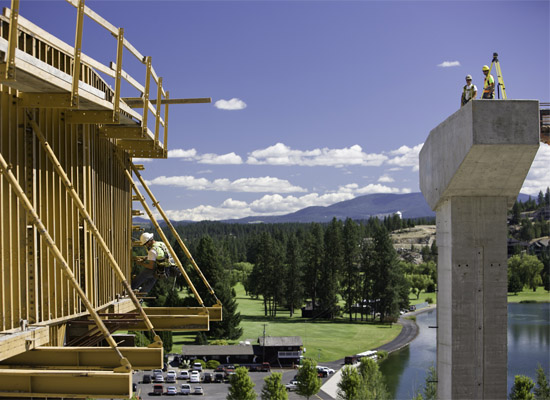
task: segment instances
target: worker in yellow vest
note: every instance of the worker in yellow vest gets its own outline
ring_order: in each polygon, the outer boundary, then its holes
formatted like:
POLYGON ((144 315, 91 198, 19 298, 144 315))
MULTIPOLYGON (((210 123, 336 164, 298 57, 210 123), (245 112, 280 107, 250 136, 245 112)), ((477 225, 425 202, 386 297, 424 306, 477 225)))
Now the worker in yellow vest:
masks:
POLYGON ((132 281, 132 289, 147 293, 152 289, 159 278, 165 278, 176 275, 175 263, 169 252, 167 246, 162 242, 153 240, 153 233, 144 232, 140 238, 140 244, 146 247, 148 254, 146 257, 135 257, 136 264, 143 266, 144 270, 132 281))
POLYGON ((485 64, 482 68, 483 73, 485 76, 483 93, 482 98, 485 99, 494 99, 494 95, 495 83, 494 78, 489 72, 490 68, 486 65, 485 64))
POLYGON ((475 99, 477 95, 477 88, 472 82, 472 77, 471 75, 467 75, 465 79, 466 79, 466 84, 463 88, 463 90, 461 100, 461 107, 471 100, 475 99))

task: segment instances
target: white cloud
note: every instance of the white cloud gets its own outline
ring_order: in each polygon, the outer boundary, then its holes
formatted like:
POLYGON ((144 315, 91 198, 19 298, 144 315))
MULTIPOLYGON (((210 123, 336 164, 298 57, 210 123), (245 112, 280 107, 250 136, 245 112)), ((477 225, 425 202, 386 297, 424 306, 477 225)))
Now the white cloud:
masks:
POLYGON ((461 65, 459 61, 445 61, 441 63, 436 66, 446 68, 451 67, 456 67, 461 65))
POLYGON ((167 210, 166 212, 170 219, 175 220, 189 220, 194 221, 232 219, 253 216, 280 215, 290 213, 309 206, 327 206, 340 201, 348 200, 354 197, 351 193, 333 193, 321 195, 317 193, 311 193, 300 197, 290 196, 281 196, 280 194, 266 195, 249 203, 243 201, 235 200, 231 198, 227 199, 218 207, 202 205, 194 208, 182 210, 167 210))
POLYGON ((148 163, 153 161, 153 159, 145 158, 132 158, 132 162, 135 164, 148 163))
POLYGON ((233 98, 229 100, 226 100, 222 99, 215 102, 214 105, 216 108, 224 110, 241 110, 247 107, 246 103, 243 101, 237 98, 233 98))
POLYGON ((160 176, 145 182, 149 185, 155 185, 184 187, 190 190, 200 190, 223 191, 262 193, 286 193, 307 192, 307 190, 301 187, 292 185, 289 181, 268 176, 256 178, 242 178, 232 181, 228 179, 218 179, 211 181, 205 178, 196 178, 192 176, 174 176, 170 177, 160 176))
POLYGON ((338 193, 348 193, 357 195, 361 195, 381 193, 393 193, 397 194, 402 193, 409 193, 412 191, 407 188, 401 188, 391 187, 383 185, 377 184, 369 184, 365 186, 361 187, 357 183, 353 183, 338 187, 338 193))
POLYGON ((550 186, 550 146, 543 144, 541 144, 521 190, 521 193, 527 194, 535 196, 541 191, 545 192, 546 188, 550 186))
POLYGON ((393 157, 386 161, 386 164, 393 165, 400 167, 412 167, 412 171, 419 171, 419 155, 421 148, 422 150, 423 143, 415 146, 411 148, 405 145, 396 150, 391 151, 389 154, 393 157))
POLYGON ((282 143, 278 143, 267 148, 253 151, 250 154, 246 163, 254 165, 306 166, 327 166, 340 167, 353 165, 370 166, 380 166, 388 157, 382 154, 368 154, 362 151, 361 146, 357 145, 340 149, 330 149, 326 148, 309 150, 304 151, 300 150, 294 150, 282 143))
POLYGON ((378 182, 386 183, 390 183, 396 181, 392 177, 386 174, 379 177, 378 182))
POLYGON ((197 157, 199 163, 208 164, 218 164, 227 165, 231 164, 236 165, 243 163, 242 158, 233 152, 222 155, 219 155, 210 153, 204 154, 197 157))
POLYGON ((196 156, 197 152, 194 148, 189 150, 179 149, 173 149, 168 151, 168 158, 180 158, 188 160, 194 160, 196 156))

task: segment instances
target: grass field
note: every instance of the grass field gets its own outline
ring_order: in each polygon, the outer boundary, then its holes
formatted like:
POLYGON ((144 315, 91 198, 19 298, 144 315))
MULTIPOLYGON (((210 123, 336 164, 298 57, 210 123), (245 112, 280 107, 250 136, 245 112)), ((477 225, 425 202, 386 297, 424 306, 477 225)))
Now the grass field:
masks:
POLYGON ((543 303, 546 302, 550 302, 550 293, 546 291, 543 287, 538 287, 535 293, 530 289, 526 289, 516 295, 512 293, 508 293, 508 303, 518 303, 524 301, 534 301, 543 303))
MULTIPOLYGON (((252 343, 256 342, 258 337, 263 335, 264 325, 267 336, 301 336, 306 351, 306 355, 320 362, 334 361, 343 358, 347 355, 354 354, 375 348, 394 339, 402 329, 400 325, 375 324, 362 322, 350 323, 344 319, 339 319, 335 321, 318 321, 312 322, 300 318, 300 312, 296 313, 291 319, 288 311, 280 310, 276 318, 264 317, 263 301, 252 299, 245 295, 242 285, 238 284, 235 289, 237 293, 238 310, 243 318, 241 324, 243 334, 240 340, 246 340, 250 339, 252 343)), ((183 344, 192 344, 195 335, 181 334, 174 333, 172 352, 179 352, 183 344)))

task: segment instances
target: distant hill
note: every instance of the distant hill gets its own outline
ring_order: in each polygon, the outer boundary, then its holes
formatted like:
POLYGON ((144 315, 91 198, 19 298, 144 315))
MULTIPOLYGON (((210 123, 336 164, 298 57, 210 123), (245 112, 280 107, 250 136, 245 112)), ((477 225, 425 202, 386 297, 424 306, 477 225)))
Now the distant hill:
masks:
POLYGON ((418 193, 402 194, 374 194, 357 197, 353 199, 336 203, 327 207, 318 206, 308 207, 292 213, 280 216, 257 217, 248 217, 236 220, 227 220, 222 222, 245 223, 252 223, 256 222, 271 223, 300 222, 298 223, 321 222, 329 222, 335 217, 344 221, 348 217, 355 220, 360 220, 367 219, 373 216, 381 216, 392 215, 399 210, 404 218, 432 217, 436 215, 429 207, 422 194, 418 193))
MULTIPOLYGON (((420 192, 406 194, 372 194, 357 197, 353 199, 336 203, 327 207, 317 206, 308 207, 289 214, 277 216, 254 216, 237 219, 222 220, 221 222, 234 223, 283 223, 296 222, 300 223, 321 222, 330 222, 333 217, 344 220, 348 217, 355 220, 363 220, 375 216, 382 217, 400 211, 404 219, 413 218, 434 217, 436 213, 431 210, 423 196, 420 192)), ((149 223, 149 219, 134 217, 134 223, 149 223)), ((520 194, 517 199, 524 202, 529 199, 529 195, 520 194)), ((189 221, 179 221, 176 223, 193 223, 189 221)))

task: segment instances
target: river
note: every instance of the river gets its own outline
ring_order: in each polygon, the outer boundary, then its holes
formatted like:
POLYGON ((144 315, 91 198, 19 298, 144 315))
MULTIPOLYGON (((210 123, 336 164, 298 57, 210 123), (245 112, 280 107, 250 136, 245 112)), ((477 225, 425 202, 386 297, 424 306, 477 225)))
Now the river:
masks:
MULTIPOLYGON (((550 303, 523 304, 508 303, 508 394, 513 383, 515 375, 528 375, 535 381, 537 364, 541 363, 547 374, 550 370, 550 303)), ((380 364, 380 368, 385 377, 388 388, 395 399, 412 399, 416 390, 424 385, 427 370, 431 365, 435 366, 436 360, 436 330, 428 326, 436 326, 436 310, 431 310, 417 315, 416 321, 420 329, 419 334, 408 346, 396 352, 392 353, 380 364)))

